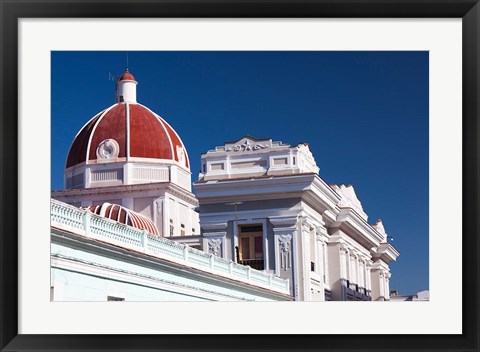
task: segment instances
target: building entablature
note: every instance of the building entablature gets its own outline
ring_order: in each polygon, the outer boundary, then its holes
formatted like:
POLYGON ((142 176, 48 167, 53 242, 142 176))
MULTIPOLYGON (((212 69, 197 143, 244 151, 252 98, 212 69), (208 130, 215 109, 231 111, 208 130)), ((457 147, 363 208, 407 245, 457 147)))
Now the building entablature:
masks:
POLYGON ((315 206, 320 214, 326 210, 336 211, 336 203, 339 199, 335 192, 317 175, 312 173, 283 176, 255 177, 250 177, 237 179, 206 181, 194 182, 195 193, 200 202, 204 204, 233 201, 232 199, 243 201, 246 200, 259 200, 303 197, 315 206))
POLYGON ((360 245, 344 234, 339 234, 341 235, 336 235, 329 238, 329 244, 337 243, 341 243, 339 249, 340 251, 350 255, 354 255, 361 259, 367 263, 370 261, 372 265, 371 256, 369 251, 360 245))
POLYGON ((379 270, 383 273, 389 273, 390 271, 388 264, 386 263, 382 260, 377 258, 378 259, 374 259, 374 261, 371 267, 372 271, 379 270))
POLYGON ((309 172, 318 173, 319 169, 307 144, 300 144, 293 147, 287 144, 280 142, 273 142, 272 139, 260 139, 250 136, 246 136, 234 142, 227 142, 224 146, 220 146, 201 155, 202 165, 202 170, 199 175, 199 180, 225 179, 241 177, 246 175, 250 176, 283 175, 303 173, 309 172))
POLYGON ((92 200, 98 197, 100 199, 106 197, 113 199, 120 199, 128 197, 134 198, 145 197, 154 197, 168 193, 195 206, 198 206, 198 201, 194 194, 175 184, 168 182, 160 182, 158 183, 139 184, 129 185, 123 185, 113 186, 82 189, 72 189, 52 191, 51 197, 66 202, 74 202, 84 200, 92 200))
POLYGON ((277 230, 296 230, 296 226, 298 221, 298 217, 275 217, 271 216, 273 217, 269 217, 269 221, 273 226, 274 227, 274 231, 277 230))
POLYGON ((227 229, 228 223, 226 222, 209 222, 201 224, 201 228, 202 230, 207 232, 224 231, 227 229))
POLYGON ((339 210, 338 204, 341 198, 336 192, 317 175, 312 182, 312 186, 310 190, 316 195, 323 205, 324 209, 322 213, 326 210, 333 212, 334 214, 338 214, 339 210))
POLYGON ((338 227, 351 237, 357 242, 366 248, 370 249, 379 245, 383 238, 378 232, 374 229, 360 216, 353 209, 349 208, 341 208, 336 223, 332 224, 331 227, 338 227))
POLYGON ((397 257, 401 254, 389 243, 382 243, 376 248, 376 252, 373 255, 374 259, 379 258, 384 262, 388 264, 392 261, 396 261, 397 257))

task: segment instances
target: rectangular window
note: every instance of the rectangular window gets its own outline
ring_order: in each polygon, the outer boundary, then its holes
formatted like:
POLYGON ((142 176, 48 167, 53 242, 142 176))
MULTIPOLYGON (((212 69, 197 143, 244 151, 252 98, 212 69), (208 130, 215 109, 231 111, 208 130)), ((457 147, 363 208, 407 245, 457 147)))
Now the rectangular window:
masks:
POLYGON ((263 229, 262 225, 249 225, 245 226, 241 226, 240 230, 239 241, 239 263, 244 265, 248 265, 253 268, 259 270, 264 270, 264 254, 263 233, 263 229))
POLYGON ((252 259, 254 258, 250 258, 250 238, 248 237, 245 237, 241 238, 241 243, 240 258, 243 260, 252 259))

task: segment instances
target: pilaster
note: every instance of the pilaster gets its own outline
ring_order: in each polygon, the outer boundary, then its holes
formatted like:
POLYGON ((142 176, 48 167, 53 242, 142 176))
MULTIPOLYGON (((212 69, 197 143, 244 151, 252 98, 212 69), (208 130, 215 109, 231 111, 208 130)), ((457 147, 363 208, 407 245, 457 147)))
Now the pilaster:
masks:
MULTIPOLYGON (((226 222, 219 222, 217 223, 207 223, 202 225, 202 246, 203 250, 211 254, 225 258, 227 257, 226 248, 226 242, 227 229, 228 223, 226 222)), ((233 256, 233 261, 236 261, 234 257, 233 256)))
POLYGON ((285 279, 289 279, 291 283, 291 291, 296 300, 302 300, 304 295, 302 290, 298 283, 301 280, 297 253, 298 249, 298 242, 296 242, 297 234, 297 217, 289 217, 287 218, 270 218, 269 221, 273 225, 275 261, 275 275, 285 279))

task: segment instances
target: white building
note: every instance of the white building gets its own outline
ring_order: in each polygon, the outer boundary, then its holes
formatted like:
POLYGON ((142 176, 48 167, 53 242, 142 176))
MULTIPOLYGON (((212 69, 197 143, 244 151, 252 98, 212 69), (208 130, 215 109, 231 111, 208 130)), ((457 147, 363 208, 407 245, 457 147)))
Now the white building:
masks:
POLYGON ((417 293, 418 294, 405 295, 401 295, 396 291, 391 291, 390 294, 390 300, 395 302, 400 301, 429 301, 430 297, 429 290, 424 290, 417 293))
POLYGON ((86 123, 74 139, 67 157, 65 172, 65 190, 52 192, 52 197, 70 204, 83 207, 102 204, 106 202, 121 205, 152 219, 162 237, 200 235, 198 214, 195 210, 199 203, 191 192, 191 177, 188 154, 179 136, 166 121, 149 109, 136 101, 136 81, 132 74, 127 71, 118 79, 116 103, 100 112, 86 123))
POLYGON ((292 146, 270 140, 246 136, 237 141, 229 142, 202 155, 202 172, 194 185, 196 195, 200 203, 200 218, 203 240, 203 248, 229 259, 264 270, 291 281, 292 293, 296 300, 388 300, 390 272, 388 264, 400 255, 389 242, 381 220, 371 226, 352 186, 338 185, 328 185, 318 174, 319 170, 307 144, 292 146))
POLYGON ((184 300, 290 300, 288 281, 200 251, 191 247, 200 247, 200 231, 198 214, 195 210, 199 203, 191 191, 191 178, 188 155, 180 138, 171 126, 159 116, 136 101, 136 79, 127 71, 118 79, 116 103, 100 112, 87 122, 74 139, 67 157, 65 172, 65 190, 52 192, 51 271, 52 300, 135 300, 139 301, 184 300), (176 243, 167 238, 177 238, 176 243), (187 245, 177 242, 183 240, 187 245))
POLYGON ((292 146, 267 139, 258 139, 248 136, 214 149, 202 155, 202 169, 192 194, 190 165, 187 152, 179 136, 166 121, 136 100, 136 79, 127 71, 118 79, 116 103, 100 112, 87 122, 74 139, 67 157, 65 172, 65 190, 52 192, 52 267, 52 299, 97 300, 115 299, 153 300, 202 299, 275 300, 388 300, 390 271, 388 265, 400 254, 389 244, 381 220, 371 226, 352 186, 329 185, 319 177, 319 170, 307 144, 292 146))

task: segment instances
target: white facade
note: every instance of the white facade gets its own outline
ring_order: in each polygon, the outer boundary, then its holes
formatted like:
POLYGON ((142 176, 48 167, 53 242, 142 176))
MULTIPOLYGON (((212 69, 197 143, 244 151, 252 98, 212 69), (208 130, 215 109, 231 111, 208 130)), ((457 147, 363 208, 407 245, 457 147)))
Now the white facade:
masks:
POLYGON ((290 300, 288 281, 276 277, 166 239, 160 238, 146 232, 91 213, 58 201, 51 200, 51 298, 55 301, 245 301, 267 301, 290 300))
POLYGON ((202 172, 194 185, 196 195, 200 203, 200 218, 204 248, 228 259, 251 265, 292 281, 292 295, 298 300, 388 300, 390 272, 387 264, 396 259, 399 254, 387 241, 387 236, 380 221, 373 225, 367 223, 368 218, 352 186, 327 185, 318 175, 319 170, 307 145, 291 146, 268 139, 258 139, 248 136, 239 140, 214 149, 202 155, 202 172))
POLYGON ((117 103, 91 119, 76 137, 69 152, 65 173, 66 190, 52 191, 52 300, 285 300, 314 301, 341 300, 389 300, 390 263, 400 255, 387 241, 388 237, 381 221, 369 225, 367 215, 352 186, 328 185, 319 175, 319 169, 307 144, 292 146, 279 142, 247 136, 209 151, 201 156, 201 171, 192 194, 188 156, 180 138, 167 122, 136 101, 136 81, 127 70, 117 83, 117 103), (133 227, 100 217, 80 208, 101 205, 105 203, 118 204, 151 220, 157 229, 158 237, 133 227), (110 122, 102 126, 103 117, 110 122))

